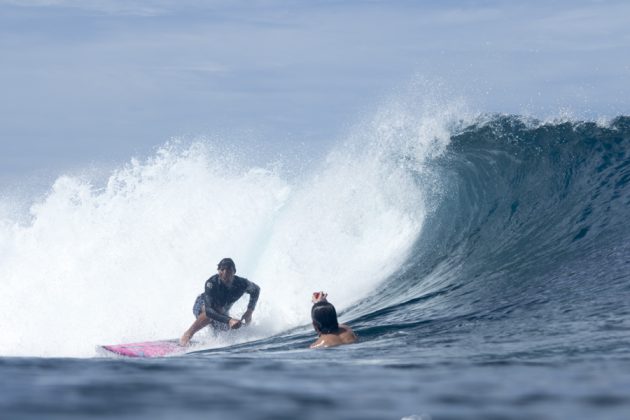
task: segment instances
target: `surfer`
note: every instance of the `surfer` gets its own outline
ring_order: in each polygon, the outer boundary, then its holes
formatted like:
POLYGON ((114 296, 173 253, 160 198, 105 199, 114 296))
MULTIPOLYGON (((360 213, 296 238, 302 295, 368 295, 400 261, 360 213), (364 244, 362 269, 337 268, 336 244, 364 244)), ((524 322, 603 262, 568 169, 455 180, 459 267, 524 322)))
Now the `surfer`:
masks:
POLYGON ((254 283, 244 278, 236 276, 236 268, 232 258, 223 258, 217 266, 218 273, 206 280, 204 292, 197 297, 193 307, 193 313, 197 319, 183 335, 180 340, 180 345, 186 346, 196 332, 210 324, 216 331, 226 331, 230 329, 237 329, 244 325, 251 323, 252 314, 255 308, 261 289, 254 283), (240 319, 236 319, 229 316, 229 311, 233 304, 242 297, 244 293, 248 293, 250 297, 247 309, 240 319))
POLYGON ((314 292, 312 299, 313 305, 311 310, 312 324, 319 337, 315 342, 310 345, 310 348, 332 347, 356 342, 357 337, 349 326, 338 323, 335 307, 326 300, 327 294, 323 292, 314 292))

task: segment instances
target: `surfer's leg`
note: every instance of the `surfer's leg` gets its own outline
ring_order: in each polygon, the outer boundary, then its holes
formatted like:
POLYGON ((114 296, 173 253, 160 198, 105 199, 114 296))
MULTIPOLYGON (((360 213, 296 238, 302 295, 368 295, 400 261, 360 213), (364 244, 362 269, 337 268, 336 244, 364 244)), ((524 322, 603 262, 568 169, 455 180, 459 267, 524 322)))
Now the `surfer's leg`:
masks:
POLYGON ((209 324, 210 320, 206 317, 205 312, 205 307, 204 303, 203 294, 200 294, 196 299, 193 308, 193 313, 196 318, 192 325, 190 327, 183 335, 180 339, 180 345, 184 346, 187 345, 195 333, 204 327, 209 324))
POLYGON ((187 331, 183 335, 180 339, 180 345, 184 346, 188 344, 190 340, 197 331, 210 324, 210 320, 206 316, 205 312, 205 308, 202 306, 201 310, 199 315, 187 331))

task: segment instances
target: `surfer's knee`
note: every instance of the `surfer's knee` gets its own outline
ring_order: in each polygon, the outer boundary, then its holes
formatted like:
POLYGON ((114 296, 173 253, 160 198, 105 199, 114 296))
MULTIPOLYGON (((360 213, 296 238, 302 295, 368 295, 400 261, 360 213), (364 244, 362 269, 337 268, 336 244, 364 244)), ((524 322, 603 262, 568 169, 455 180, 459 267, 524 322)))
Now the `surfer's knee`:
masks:
POLYGON ((195 317, 199 317, 200 313, 204 313, 205 311, 205 304, 203 298, 203 294, 202 294, 197 297, 193 306, 193 314, 195 317))
POLYGON ((201 311, 197 317, 198 320, 207 321, 209 321, 206 314, 205 310, 205 306, 202 306, 201 311))

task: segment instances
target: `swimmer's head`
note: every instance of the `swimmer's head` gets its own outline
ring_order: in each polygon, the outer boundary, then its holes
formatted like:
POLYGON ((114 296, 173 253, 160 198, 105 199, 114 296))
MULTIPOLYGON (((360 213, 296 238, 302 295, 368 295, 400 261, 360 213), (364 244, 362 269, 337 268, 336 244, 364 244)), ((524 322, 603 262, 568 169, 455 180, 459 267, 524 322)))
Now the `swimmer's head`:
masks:
POLYGON ((313 326, 318 333, 323 334, 328 334, 336 332, 339 327, 335 307, 330 303, 326 301, 319 301, 312 306, 311 314, 313 326))

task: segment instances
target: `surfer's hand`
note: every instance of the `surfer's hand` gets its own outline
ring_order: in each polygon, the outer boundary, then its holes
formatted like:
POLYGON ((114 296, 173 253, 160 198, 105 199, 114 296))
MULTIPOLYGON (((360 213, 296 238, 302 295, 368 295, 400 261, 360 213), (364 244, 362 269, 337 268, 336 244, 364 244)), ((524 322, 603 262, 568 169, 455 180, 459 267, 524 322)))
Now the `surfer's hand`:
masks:
POLYGON ((228 323, 230 329, 237 329, 241 327, 242 326, 242 322, 239 320, 231 318, 228 323))
POLYGON ((249 309, 242 315, 241 321, 245 324, 250 324, 251 322, 253 310, 249 309))

